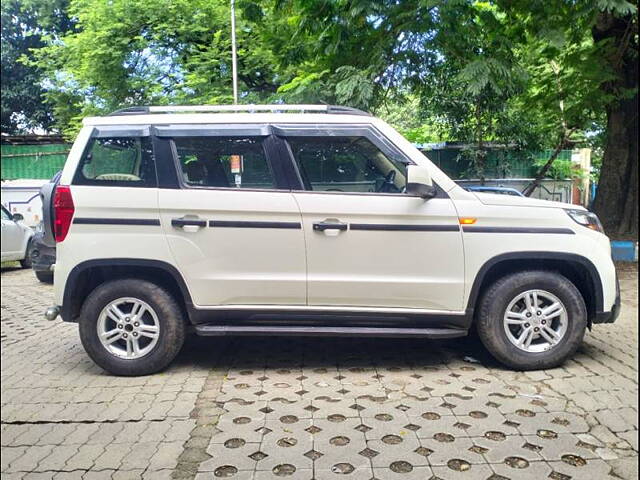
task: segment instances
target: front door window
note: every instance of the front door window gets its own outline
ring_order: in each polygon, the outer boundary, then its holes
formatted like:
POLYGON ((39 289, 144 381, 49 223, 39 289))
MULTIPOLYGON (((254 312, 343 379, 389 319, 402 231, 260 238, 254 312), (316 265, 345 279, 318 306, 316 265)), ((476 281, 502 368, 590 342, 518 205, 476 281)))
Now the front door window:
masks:
POLYGON ((291 137, 287 138, 304 184, 305 189, 315 191, 361 193, 403 193, 406 185, 406 165, 391 159, 365 137, 358 136, 326 137, 308 136, 304 137, 291 137))

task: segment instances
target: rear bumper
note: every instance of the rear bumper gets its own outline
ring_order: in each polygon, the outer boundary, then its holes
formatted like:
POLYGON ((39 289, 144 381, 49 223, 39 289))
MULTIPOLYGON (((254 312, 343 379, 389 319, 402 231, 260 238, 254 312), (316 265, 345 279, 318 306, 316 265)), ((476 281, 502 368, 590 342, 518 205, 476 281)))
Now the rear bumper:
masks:
POLYGON ((41 272, 48 272, 52 270, 52 266, 56 263, 56 247, 47 245, 41 233, 36 233, 33 240, 31 253, 32 267, 34 271, 41 272))
POLYGON ((55 263, 56 259, 55 255, 43 255, 41 254, 36 257, 32 257, 32 270, 39 272, 49 272, 53 270, 53 266, 55 263))
POLYGON ((611 323, 615 322, 618 317, 620 313, 621 303, 619 280, 616 275, 616 295, 613 307, 610 312, 597 312, 593 320, 593 324, 611 323))

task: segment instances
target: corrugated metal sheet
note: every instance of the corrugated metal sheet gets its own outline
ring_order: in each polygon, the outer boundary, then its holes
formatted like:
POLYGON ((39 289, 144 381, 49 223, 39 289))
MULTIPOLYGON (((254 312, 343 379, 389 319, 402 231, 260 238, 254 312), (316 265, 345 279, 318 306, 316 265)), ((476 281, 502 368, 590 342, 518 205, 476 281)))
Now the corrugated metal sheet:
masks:
POLYGON ((24 179, 49 179, 63 167, 68 153, 72 144, 58 144, 18 145, 8 145, 4 144, 0 146, 1 160, 1 176, 2 180, 24 179))

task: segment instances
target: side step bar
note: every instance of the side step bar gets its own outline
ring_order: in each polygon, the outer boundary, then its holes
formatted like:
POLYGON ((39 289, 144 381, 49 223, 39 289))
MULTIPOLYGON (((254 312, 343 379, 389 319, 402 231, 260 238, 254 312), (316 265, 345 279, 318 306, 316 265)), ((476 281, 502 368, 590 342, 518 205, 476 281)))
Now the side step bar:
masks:
POLYGON ((369 337, 393 337, 397 338, 408 337, 418 337, 438 339, 444 339, 462 337, 467 335, 467 330, 447 328, 400 328, 378 327, 330 327, 308 326, 245 326, 223 325, 195 325, 195 332, 200 336, 303 336, 346 336, 369 337))

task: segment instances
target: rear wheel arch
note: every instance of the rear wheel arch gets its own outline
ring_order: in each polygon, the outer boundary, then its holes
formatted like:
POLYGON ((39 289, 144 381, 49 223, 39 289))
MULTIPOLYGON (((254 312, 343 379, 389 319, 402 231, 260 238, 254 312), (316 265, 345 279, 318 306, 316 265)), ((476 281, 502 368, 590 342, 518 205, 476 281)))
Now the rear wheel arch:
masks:
POLYGON ((191 320, 194 309, 190 294, 183 277, 175 267, 165 262, 156 260, 119 258, 117 259, 97 259, 84 262, 75 266, 68 275, 65 285, 61 315, 65 321, 77 322, 83 305, 89 295, 100 285, 106 282, 119 279, 130 279, 135 278, 148 281, 163 288, 172 295, 183 312, 183 316, 187 321, 191 320))
POLYGON ((601 278, 596 268, 590 260, 580 255, 557 252, 515 252, 496 256, 487 261, 479 270, 471 289, 467 305, 467 311, 475 312, 483 292, 499 279, 510 274, 528 270, 544 270, 558 272, 574 284, 582 296, 587 309, 589 327, 596 314, 603 311, 603 296, 601 278))

